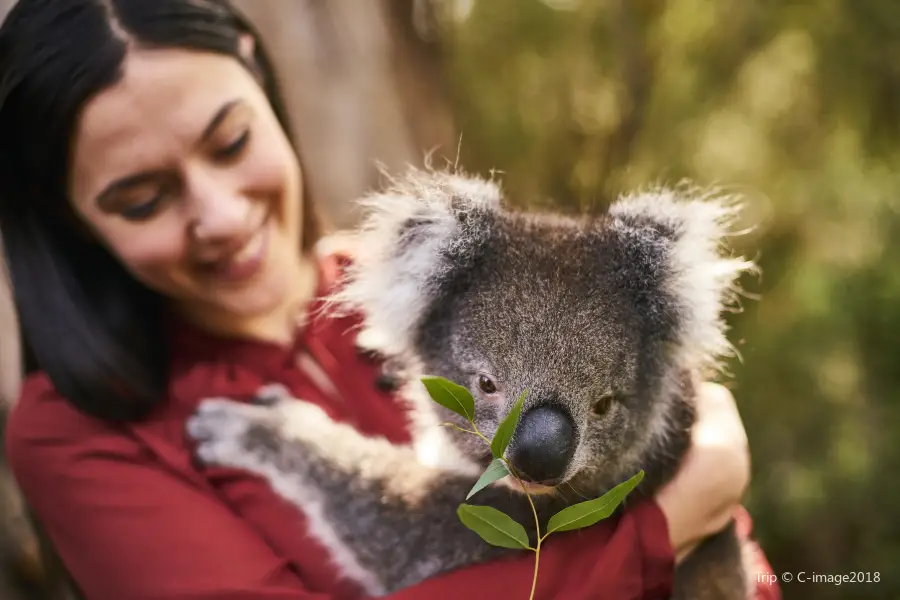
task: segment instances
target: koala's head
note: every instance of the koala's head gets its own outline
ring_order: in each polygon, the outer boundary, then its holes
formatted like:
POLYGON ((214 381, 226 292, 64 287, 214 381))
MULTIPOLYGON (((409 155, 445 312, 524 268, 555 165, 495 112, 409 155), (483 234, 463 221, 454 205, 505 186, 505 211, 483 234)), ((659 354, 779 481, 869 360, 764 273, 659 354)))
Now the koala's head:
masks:
MULTIPOLYGON (((730 350, 721 313, 735 298, 735 280, 751 263, 722 256, 720 247, 735 208, 713 197, 689 197, 665 190, 621 198, 604 215, 579 218, 530 214, 503 209, 499 187, 488 181, 455 173, 413 171, 387 191, 364 199, 369 212, 356 238, 356 252, 335 302, 362 315, 366 332, 378 336, 381 351, 410 358, 422 374, 442 376, 468 388, 476 399, 476 425, 489 439, 522 392, 527 392, 518 426, 506 456, 535 490, 567 483, 585 494, 607 489, 641 469, 662 469, 684 445, 691 422, 690 380, 717 367, 730 350)), ((457 434, 457 445, 483 467, 491 459, 488 447, 472 435, 457 434)), ((440 418, 462 424, 457 416, 447 411, 440 418)))

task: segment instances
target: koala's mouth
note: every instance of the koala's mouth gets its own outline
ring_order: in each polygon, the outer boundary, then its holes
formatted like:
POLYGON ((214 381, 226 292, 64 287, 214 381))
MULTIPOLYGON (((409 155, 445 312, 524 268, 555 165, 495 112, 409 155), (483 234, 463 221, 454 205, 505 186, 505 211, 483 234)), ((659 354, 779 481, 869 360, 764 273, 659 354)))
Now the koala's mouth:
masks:
POLYGON ((501 480, 501 483, 517 492, 522 493, 524 488, 525 492, 530 495, 540 495, 551 494, 556 491, 556 486, 550 486, 523 480, 521 483, 513 477, 509 476, 501 480))

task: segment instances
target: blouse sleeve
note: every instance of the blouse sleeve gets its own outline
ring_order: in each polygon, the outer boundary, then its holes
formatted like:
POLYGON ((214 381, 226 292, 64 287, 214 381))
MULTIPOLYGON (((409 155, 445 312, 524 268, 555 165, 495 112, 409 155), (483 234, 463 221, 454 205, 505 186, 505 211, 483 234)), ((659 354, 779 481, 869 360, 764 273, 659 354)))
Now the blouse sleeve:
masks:
POLYGON ((219 598, 273 600, 326 600, 325 596, 308 593, 283 561, 240 519, 208 492, 170 473, 132 438, 78 413, 59 398, 44 377, 26 380, 20 400, 10 413, 6 431, 5 448, 14 477, 64 564, 88 600, 210 600, 219 598))
MULTIPOLYGON (((59 398, 47 380, 31 378, 25 383, 21 400, 10 413, 6 434, 6 450, 13 473, 30 505, 75 581, 90 600, 338 600, 308 590, 293 570, 254 531, 209 492, 173 474, 129 436, 78 413, 59 398)), ((558 534, 542 547, 537 598, 564 598, 574 600, 603 597, 622 599, 667 598, 671 585, 673 558, 663 514, 649 501, 587 530, 558 534)), ((527 598, 532 581, 534 554, 524 552, 509 559, 451 572, 390 596, 391 600, 440 600, 454 598, 527 598)))

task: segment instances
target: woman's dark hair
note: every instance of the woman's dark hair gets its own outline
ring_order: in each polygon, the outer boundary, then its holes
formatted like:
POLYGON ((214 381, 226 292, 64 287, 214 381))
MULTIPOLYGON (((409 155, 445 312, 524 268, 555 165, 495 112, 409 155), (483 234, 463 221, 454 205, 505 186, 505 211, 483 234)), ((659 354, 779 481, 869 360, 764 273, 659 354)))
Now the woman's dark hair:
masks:
MULTIPOLYGON (((81 411, 106 420, 123 421, 140 419, 167 395, 168 357, 161 298, 137 282, 110 253, 79 231, 66 193, 73 133, 80 110, 93 96, 119 80, 128 47, 173 47, 221 53, 238 59, 256 74, 287 136, 292 135, 287 115, 269 57, 255 28, 225 0, 18 0, 0 28, 0 227, 18 311, 27 370, 45 370, 59 393, 81 411), (239 40, 248 33, 256 40, 254 61, 242 59, 239 40)), ((303 251, 308 251, 319 237, 319 220, 308 198, 303 202, 303 251)))

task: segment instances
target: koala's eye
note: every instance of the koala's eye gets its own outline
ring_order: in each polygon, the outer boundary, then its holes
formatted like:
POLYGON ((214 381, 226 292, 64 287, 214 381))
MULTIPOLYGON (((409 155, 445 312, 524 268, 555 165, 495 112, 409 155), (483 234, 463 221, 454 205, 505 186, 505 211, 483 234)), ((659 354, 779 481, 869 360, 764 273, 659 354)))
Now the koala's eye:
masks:
POLYGON ((479 375, 478 380, 478 385, 480 390, 486 394, 493 394, 497 392, 496 384, 488 377, 484 375, 479 375))
POLYGON ((594 404, 592 408, 593 414, 598 417, 604 416, 611 408, 614 402, 620 400, 620 395, 615 392, 608 392, 600 397, 594 404))

